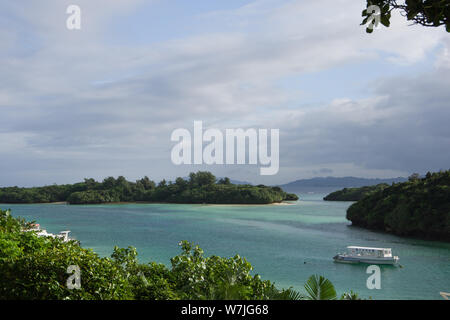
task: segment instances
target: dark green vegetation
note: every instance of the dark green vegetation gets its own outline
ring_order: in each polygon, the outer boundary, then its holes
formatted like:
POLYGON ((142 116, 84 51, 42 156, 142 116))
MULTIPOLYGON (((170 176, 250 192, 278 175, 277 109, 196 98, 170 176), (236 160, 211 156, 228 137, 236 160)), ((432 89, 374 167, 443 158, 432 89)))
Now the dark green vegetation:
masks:
POLYGON ((429 173, 423 178, 419 178, 417 174, 410 177, 408 182, 396 184, 371 193, 349 207, 347 211, 347 217, 354 225, 376 230, 386 231, 401 236, 410 236, 437 240, 450 241, 450 170, 436 173, 429 173))
POLYGON ((359 201, 364 197, 372 193, 380 191, 388 187, 388 184, 380 184, 372 186, 366 186, 358 188, 346 188, 331 193, 324 197, 323 199, 327 201, 359 201))
MULTIPOLYGON (((367 0, 367 8, 372 5, 377 5, 380 9, 380 23, 389 28, 390 23, 391 13, 394 10, 399 10, 401 14, 407 18, 407 20, 420 25, 428 27, 432 27, 445 26, 447 32, 450 32, 450 0, 407 0, 403 1, 393 0, 367 0)), ((365 20, 360 24, 364 25, 368 23, 371 12, 366 9, 361 13, 365 20)), ((374 30, 367 27, 366 31, 370 33, 374 30)))
MULTIPOLYGON (((90 249, 85 249, 79 246, 76 241, 63 242, 59 239, 38 236, 32 231, 22 231, 29 228, 31 224, 22 219, 12 217, 9 211, 0 211, 0 299, 62 299, 77 300, 82 299, 97 300, 128 299, 144 300, 211 299, 240 299, 245 300, 254 299, 263 300, 270 299, 287 300, 310 299, 337 299, 336 292, 331 282, 321 276, 311 276, 305 284, 305 294, 289 289, 277 289, 273 283, 267 280, 262 280, 259 275, 251 275, 252 266, 246 259, 237 255, 231 258, 215 256, 205 257, 200 247, 186 241, 180 242, 182 253, 172 258, 170 267, 154 262, 143 264, 138 262, 136 249, 132 247, 124 248, 115 248, 111 257, 100 257, 90 249), (67 273, 67 268, 72 265, 80 268, 80 287, 76 289, 67 289, 68 278, 72 275, 67 273)), ((352 292, 342 294, 341 299, 358 299, 358 296, 352 292)))
POLYGON ((262 185, 255 186, 249 185, 233 185, 228 178, 217 179, 211 172, 201 172, 191 173, 188 180, 178 177, 174 183, 163 180, 157 185, 147 177, 131 183, 121 176, 117 178, 109 177, 100 182, 88 178, 83 182, 70 185, 55 185, 42 187, 26 188, 11 187, 5 188, 0 188, 0 203, 34 203, 67 202, 71 204, 95 204, 117 202, 135 202, 139 201, 150 202, 185 203, 236 204, 267 204, 279 202, 286 200, 298 200, 297 195, 285 193, 280 187, 270 187, 262 185))

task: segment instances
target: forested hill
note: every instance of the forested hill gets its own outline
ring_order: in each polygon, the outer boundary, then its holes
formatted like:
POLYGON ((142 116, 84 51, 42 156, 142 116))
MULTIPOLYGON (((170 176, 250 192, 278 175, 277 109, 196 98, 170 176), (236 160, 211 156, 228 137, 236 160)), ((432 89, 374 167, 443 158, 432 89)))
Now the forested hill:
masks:
POLYGON ((409 236, 446 241, 450 241, 450 170, 436 173, 429 173, 423 178, 411 177, 408 182, 395 184, 369 194, 350 206, 347 212, 347 218, 354 225, 376 230, 380 230, 403 236, 409 236))
POLYGON ((358 188, 345 188, 341 190, 336 191, 329 194, 323 198, 326 201, 359 201, 364 197, 374 192, 376 192, 388 187, 388 184, 383 183, 378 185, 370 186, 366 186, 358 188))
POLYGON ((95 204, 119 202, 136 202, 140 201, 147 202, 190 203, 233 204, 267 204, 279 202, 286 200, 298 200, 297 195, 285 193, 280 187, 241 185, 232 184, 228 178, 217 179, 211 172, 191 173, 188 179, 178 178, 173 182, 162 181, 157 185, 147 177, 131 183, 121 176, 117 178, 109 177, 100 182, 88 178, 83 182, 73 184, 26 188, 12 187, 0 188, 0 203, 36 203, 67 202, 71 204, 95 204))

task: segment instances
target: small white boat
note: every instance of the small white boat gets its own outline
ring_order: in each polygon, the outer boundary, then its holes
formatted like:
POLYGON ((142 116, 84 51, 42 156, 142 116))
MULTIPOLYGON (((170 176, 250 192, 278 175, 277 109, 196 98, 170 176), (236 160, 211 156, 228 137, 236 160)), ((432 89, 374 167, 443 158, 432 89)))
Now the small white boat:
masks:
POLYGON ((70 240, 69 235, 70 231, 68 229, 67 231, 63 231, 59 232, 59 234, 55 236, 59 238, 64 242, 68 242, 70 240))
POLYGON ((348 246, 346 253, 339 254, 333 257, 335 262, 346 263, 357 263, 378 264, 393 265, 397 263, 399 259, 398 255, 393 257, 391 248, 380 248, 366 247, 352 246, 348 246))
POLYGON ((48 233, 45 229, 41 229, 39 224, 32 224, 29 229, 23 231, 35 231, 37 236, 42 237, 47 237, 58 238, 62 240, 63 242, 67 242, 74 239, 69 238, 69 234, 70 232, 69 230, 60 232, 56 235, 51 233, 48 233))

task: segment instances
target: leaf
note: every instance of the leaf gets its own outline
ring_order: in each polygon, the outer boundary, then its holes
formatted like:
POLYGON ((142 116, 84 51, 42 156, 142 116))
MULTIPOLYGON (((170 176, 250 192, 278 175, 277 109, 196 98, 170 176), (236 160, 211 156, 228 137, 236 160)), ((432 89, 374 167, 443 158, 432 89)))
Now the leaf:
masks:
POLYGON ((418 12, 414 10, 412 10, 407 13, 407 18, 408 20, 412 20, 417 14, 418 12))
POLYGON ((390 25, 390 23, 389 18, 388 18, 385 16, 381 16, 380 23, 387 27, 391 26, 390 25))
POLYGON ((307 281, 304 286, 309 296, 308 298, 311 300, 336 300, 336 292, 332 282, 322 276, 316 275, 312 275, 307 281))

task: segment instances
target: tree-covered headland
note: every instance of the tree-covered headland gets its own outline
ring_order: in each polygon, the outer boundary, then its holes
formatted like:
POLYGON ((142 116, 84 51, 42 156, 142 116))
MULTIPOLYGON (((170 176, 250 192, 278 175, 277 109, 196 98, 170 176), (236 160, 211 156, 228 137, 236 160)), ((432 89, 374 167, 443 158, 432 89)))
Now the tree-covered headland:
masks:
POLYGON ((360 187, 356 188, 346 188, 333 192, 322 198, 326 201, 359 201, 364 197, 370 194, 384 189, 390 185, 383 183, 377 185, 360 187))
POLYGON ((281 188, 262 185, 255 186, 251 185, 240 185, 232 184, 228 178, 217 179, 211 172, 200 172, 190 174, 188 179, 178 178, 173 182, 162 181, 157 184, 153 181, 146 177, 134 182, 127 181, 123 176, 117 178, 109 177, 100 182, 90 179, 86 179, 82 182, 73 184, 26 188, 12 187, 0 188, 0 203, 36 203, 67 202, 71 204, 95 204, 121 202, 153 202, 207 204, 267 204, 281 202, 287 200, 298 200, 297 195, 284 192, 281 188))
POLYGON ((347 219, 351 221, 353 225, 388 232, 402 236, 409 236, 446 241, 450 241, 450 171, 443 171, 435 173, 427 173, 425 177, 421 178, 416 174, 411 176, 408 182, 399 183, 371 192, 349 207, 347 211, 347 219))

